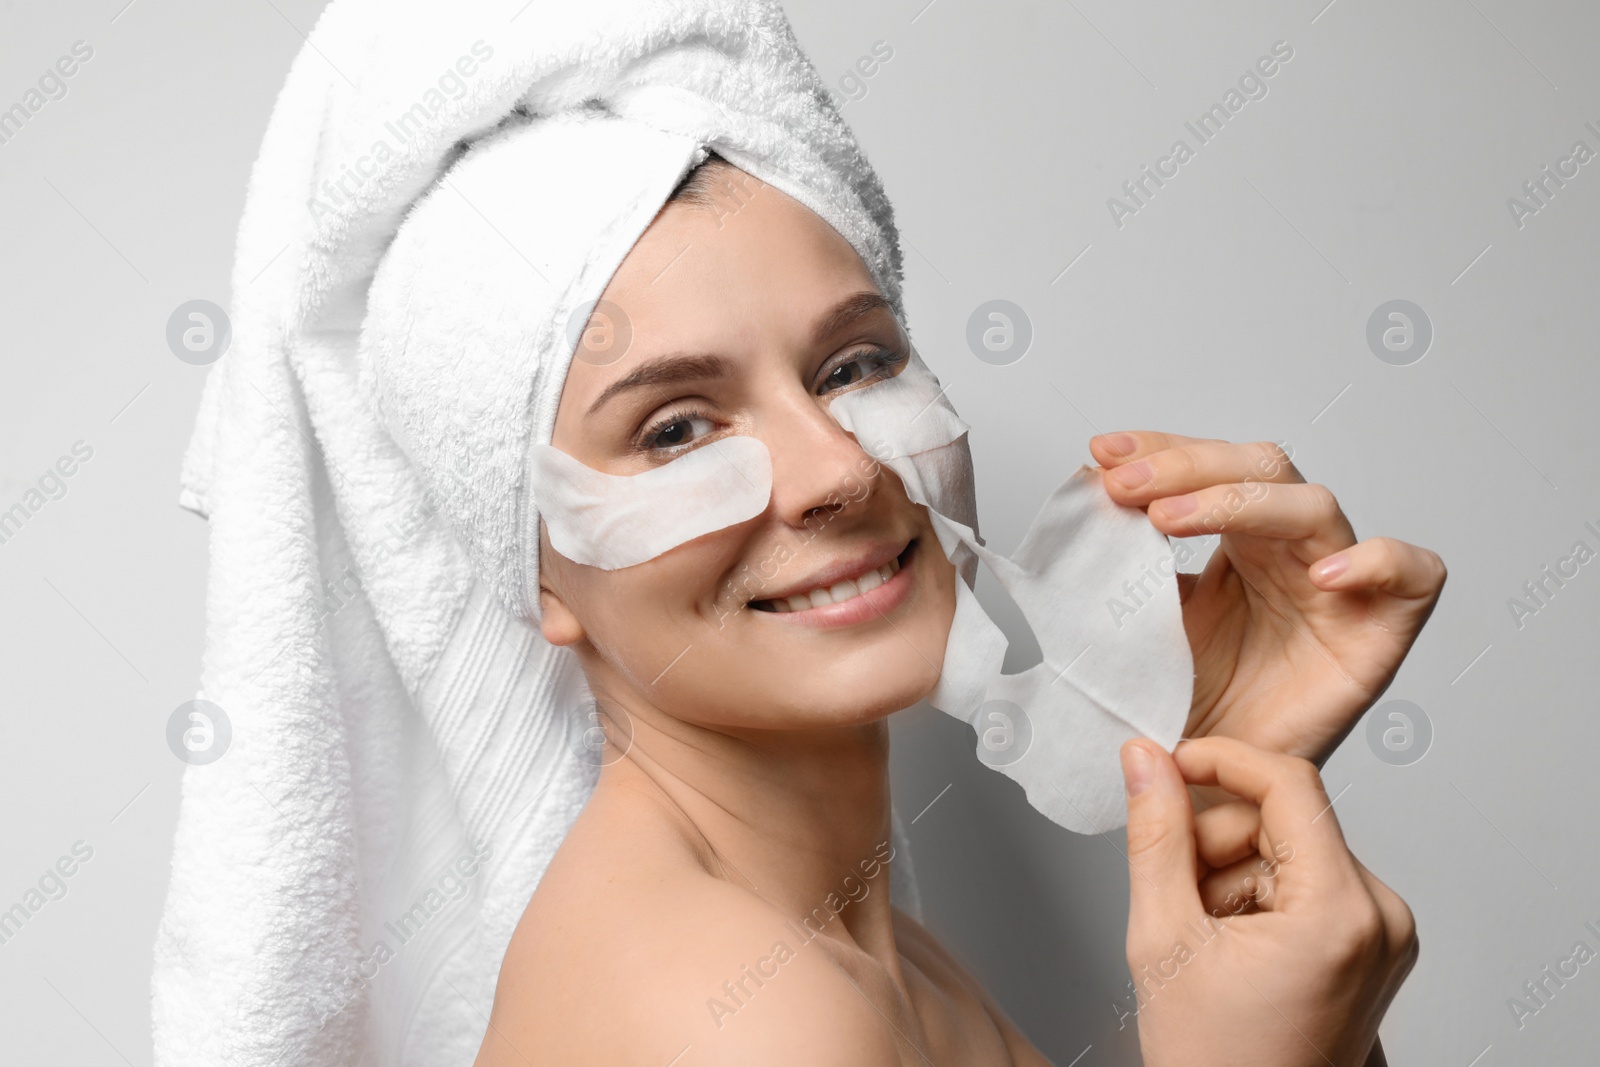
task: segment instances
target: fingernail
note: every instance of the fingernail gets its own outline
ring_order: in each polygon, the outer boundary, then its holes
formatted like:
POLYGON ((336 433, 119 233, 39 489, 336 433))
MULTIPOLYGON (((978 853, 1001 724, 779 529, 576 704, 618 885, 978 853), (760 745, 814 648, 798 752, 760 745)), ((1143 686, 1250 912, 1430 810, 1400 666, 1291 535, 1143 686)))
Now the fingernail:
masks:
POLYGON ((1129 455, 1136 449, 1137 445, 1136 439, 1131 435, 1126 433, 1116 433, 1110 435, 1106 435, 1103 439, 1108 449, 1117 455, 1129 455))
POLYGON ((1323 579, 1331 579, 1345 572, 1348 568, 1349 562, 1348 557, 1342 554, 1338 554, 1330 557, 1317 564, 1315 568, 1316 576, 1323 579))
POLYGON ((1193 493, 1161 500, 1161 506, 1164 513, 1169 518, 1181 517, 1196 511, 1198 504, 1193 493))
POLYGON ((1120 486, 1126 489, 1134 489, 1145 485, 1153 479, 1153 469, 1148 462, 1141 460, 1116 469, 1109 476, 1120 486))
POLYGON ((1154 767, 1151 755, 1142 744, 1131 744, 1124 749, 1123 763, 1127 794, 1131 797, 1136 796, 1147 790, 1153 779, 1154 767))

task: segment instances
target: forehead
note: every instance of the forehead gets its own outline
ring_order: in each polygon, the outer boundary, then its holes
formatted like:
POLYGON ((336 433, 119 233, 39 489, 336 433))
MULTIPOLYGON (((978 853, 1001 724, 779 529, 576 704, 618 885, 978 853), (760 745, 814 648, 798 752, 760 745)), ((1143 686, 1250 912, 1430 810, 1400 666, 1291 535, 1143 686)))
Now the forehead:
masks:
POLYGON ((669 203, 640 238, 610 281, 568 372, 558 413, 558 424, 585 412, 606 387, 654 355, 690 350, 744 358, 755 351, 809 345, 818 320, 849 294, 878 291, 869 270, 851 245, 819 215, 776 188, 744 175, 737 191, 717 190, 715 208, 680 202, 669 203))

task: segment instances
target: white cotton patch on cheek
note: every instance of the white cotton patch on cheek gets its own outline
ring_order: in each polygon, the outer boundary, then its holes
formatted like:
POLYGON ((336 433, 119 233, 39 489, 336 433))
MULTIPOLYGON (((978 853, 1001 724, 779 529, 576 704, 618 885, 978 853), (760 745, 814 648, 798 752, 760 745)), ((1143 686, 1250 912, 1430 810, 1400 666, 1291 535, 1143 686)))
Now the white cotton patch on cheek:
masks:
POLYGON ((548 530, 551 545, 558 553, 580 564, 614 571, 646 562, 696 538, 754 518, 765 510, 771 497, 772 466, 769 451, 757 437, 735 435, 712 442, 642 474, 620 476, 596 470, 551 445, 535 445, 529 458, 534 500, 548 530))
MULTIPOLYGON (((907 365, 895 377, 841 393, 832 400, 828 409, 840 426, 855 436, 860 447, 900 475, 910 500, 974 529, 977 523, 969 447, 963 438, 970 428, 951 407, 936 377, 912 347, 907 365)), ((957 543, 934 526, 948 555, 954 553, 957 543)))
POLYGON ((942 548, 966 580, 956 582, 957 605, 932 705, 975 727, 979 759, 1022 784, 1030 804, 1058 824, 1079 833, 1098 834, 1125 824, 1126 811, 1119 752, 1125 740, 1148 735, 1170 750, 1180 737, 1192 700, 1193 668, 1175 577, 1175 552, 1139 509, 1116 504, 1105 490, 1100 472, 1084 465, 1051 495, 1009 559, 978 542, 965 425, 949 405, 932 374, 913 354, 913 361, 896 378, 841 394, 830 403, 831 414, 868 450, 899 475, 911 502, 926 506, 942 548), (1001 673, 1008 641, 969 587, 981 560, 1022 611, 1043 652, 1043 661, 1018 675, 1001 673))

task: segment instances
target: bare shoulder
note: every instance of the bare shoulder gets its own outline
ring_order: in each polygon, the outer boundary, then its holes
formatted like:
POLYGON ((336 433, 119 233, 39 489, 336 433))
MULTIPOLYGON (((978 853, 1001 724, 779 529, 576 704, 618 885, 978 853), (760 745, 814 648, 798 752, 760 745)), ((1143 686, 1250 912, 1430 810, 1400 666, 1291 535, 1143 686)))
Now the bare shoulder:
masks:
POLYGON ((918 922, 894 910, 894 957, 875 959, 849 939, 786 915, 754 892, 708 873, 708 860, 688 832, 635 795, 612 805, 597 795, 563 842, 513 934, 502 964, 490 1024, 475 1067, 525 1067, 530 1063, 580 1063, 602 1067, 650 1063, 692 1067, 733 1067, 756 1062, 768 1067, 870 1067, 927 1061, 1050 1067, 952 955, 918 922))
POLYGON ((669 839, 630 840, 626 865, 615 862, 616 848, 593 848, 574 834, 556 857, 514 935, 501 970, 489 1031, 475 1067, 516 1067, 549 1062, 606 1065, 653 1063, 695 1067, 757 1063, 783 1067, 826 1063, 849 1067, 873 1067, 900 1062, 891 1033, 830 958, 779 912, 749 892, 706 874, 689 851, 669 839))
POLYGON ((905 961, 923 975, 931 986, 953 1000, 968 1002, 982 1012, 1002 1043, 1012 1063, 1019 1067, 1052 1067, 1051 1063, 1027 1038, 979 983, 934 935, 913 917, 898 908, 894 910, 896 942, 905 961))

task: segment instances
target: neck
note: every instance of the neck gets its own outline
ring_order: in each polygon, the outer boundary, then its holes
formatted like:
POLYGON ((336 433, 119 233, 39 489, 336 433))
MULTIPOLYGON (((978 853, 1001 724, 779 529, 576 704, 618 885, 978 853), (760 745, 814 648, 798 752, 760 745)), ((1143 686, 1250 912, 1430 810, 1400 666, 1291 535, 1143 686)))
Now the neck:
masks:
MULTIPOLYGON (((734 730, 693 725, 632 701, 624 701, 633 738, 624 757, 609 746, 599 789, 635 795, 640 803, 658 803, 700 854, 708 872, 757 894, 796 922, 851 941, 869 953, 895 959, 889 893, 891 857, 887 721, 800 731, 734 730)), ((618 701, 602 699, 603 706, 618 707, 618 701)))

